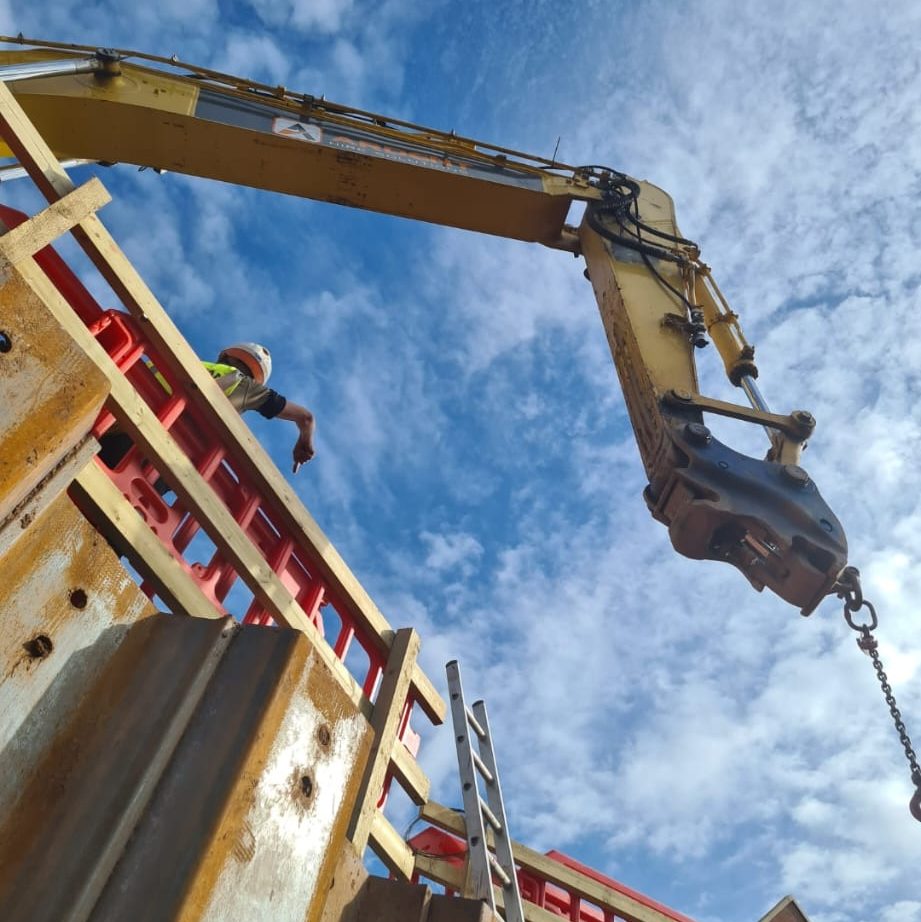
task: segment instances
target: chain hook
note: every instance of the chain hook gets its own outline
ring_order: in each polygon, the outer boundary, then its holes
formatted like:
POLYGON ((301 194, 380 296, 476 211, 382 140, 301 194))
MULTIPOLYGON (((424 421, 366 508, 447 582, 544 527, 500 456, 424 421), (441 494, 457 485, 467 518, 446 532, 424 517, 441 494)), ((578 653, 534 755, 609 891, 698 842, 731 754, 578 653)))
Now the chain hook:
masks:
POLYGON ((917 821, 921 822, 921 773, 916 772, 912 774, 912 779, 916 789, 909 803, 909 808, 912 815, 917 821))
POLYGON ((834 590, 839 598, 844 600, 844 617, 849 627, 861 635, 857 639, 857 646, 870 657, 911 771, 911 778, 915 791, 909 803, 910 812, 917 821, 921 822, 921 770, 878 652, 878 642, 872 633, 878 626, 878 617, 874 606, 863 597, 859 571, 854 567, 848 566, 841 572, 834 590), (865 623, 858 623, 854 618, 863 608, 869 612, 869 620, 865 623))
POLYGON ((859 570, 852 566, 847 566, 842 571, 834 588, 837 596, 845 601, 845 611, 856 612, 863 606, 863 597, 859 570))

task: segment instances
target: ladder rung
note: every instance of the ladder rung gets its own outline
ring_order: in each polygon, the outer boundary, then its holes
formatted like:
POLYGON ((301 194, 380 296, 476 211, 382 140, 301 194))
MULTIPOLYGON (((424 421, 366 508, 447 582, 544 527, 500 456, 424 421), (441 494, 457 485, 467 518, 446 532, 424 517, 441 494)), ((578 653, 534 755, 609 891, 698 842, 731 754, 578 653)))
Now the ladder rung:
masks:
POLYGON ((490 852, 488 852, 489 861, 493 871, 502 884, 503 888, 509 887, 511 883, 511 879, 496 857, 490 852))
POLYGON ((481 812, 484 818, 494 831, 501 834, 503 830, 502 825, 487 803, 486 804, 481 798, 479 801, 481 812))
POLYGON ((476 752, 471 752, 474 764, 488 785, 494 782, 494 777, 476 752))
POLYGON ((465 708, 467 721, 471 728, 481 741, 482 740, 486 739, 487 735, 485 730, 473 714, 469 708, 465 708))

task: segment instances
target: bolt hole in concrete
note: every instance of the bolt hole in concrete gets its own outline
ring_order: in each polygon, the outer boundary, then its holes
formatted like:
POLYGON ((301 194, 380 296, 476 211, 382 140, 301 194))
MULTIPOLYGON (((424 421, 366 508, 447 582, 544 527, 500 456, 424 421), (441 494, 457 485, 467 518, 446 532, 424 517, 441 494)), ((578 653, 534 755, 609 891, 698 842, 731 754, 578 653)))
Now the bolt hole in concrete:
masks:
POLYGON ((88 602, 88 598, 86 592, 81 589, 74 589, 70 595, 70 602, 73 607, 81 610, 85 608, 88 602))
POLYGON ((50 655, 53 649, 53 643, 48 635, 43 634, 39 634, 22 645, 30 658, 35 659, 43 659, 50 655))
POLYGON ((331 731, 325 724, 320 726, 317 732, 319 744, 324 748, 328 748, 331 742, 331 731))
POLYGON ((12 337, 5 331, 0 330, 0 353, 8 353, 12 348, 12 337))
POLYGON ((313 791, 313 779, 308 775, 303 775, 300 780, 300 789, 305 798, 309 799, 312 795, 313 791))

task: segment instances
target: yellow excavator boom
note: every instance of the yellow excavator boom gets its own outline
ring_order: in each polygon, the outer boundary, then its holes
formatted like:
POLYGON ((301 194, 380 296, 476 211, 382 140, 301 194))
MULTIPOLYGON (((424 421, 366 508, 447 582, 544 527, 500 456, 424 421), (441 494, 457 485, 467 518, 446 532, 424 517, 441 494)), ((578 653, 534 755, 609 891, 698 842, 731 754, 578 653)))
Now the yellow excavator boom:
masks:
POLYGON ((596 297, 649 483, 644 496, 654 517, 667 525, 674 548, 688 557, 732 562, 758 590, 768 587, 808 615, 834 587, 848 559, 844 530, 799 462, 800 451, 816 425, 810 413, 771 414, 757 387, 754 353, 693 242, 680 235, 671 198, 660 189, 607 167, 567 165, 209 70, 136 52, 44 43, 40 47, 0 52, 0 74, 58 158, 134 165, 190 174, 544 245, 582 256, 596 297), (764 460, 742 455, 715 439, 702 420, 706 412, 765 426, 770 447, 764 460), (712 339, 731 383, 744 391, 751 407, 709 398, 699 392, 694 353, 712 339), (572 207, 585 203, 580 227, 566 224, 572 207))

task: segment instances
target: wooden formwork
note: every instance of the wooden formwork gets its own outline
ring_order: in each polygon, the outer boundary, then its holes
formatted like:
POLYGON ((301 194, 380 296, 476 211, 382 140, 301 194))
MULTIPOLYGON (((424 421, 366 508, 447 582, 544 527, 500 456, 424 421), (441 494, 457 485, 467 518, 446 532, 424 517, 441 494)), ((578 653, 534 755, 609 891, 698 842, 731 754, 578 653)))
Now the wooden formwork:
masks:
MULTIPOLYGON (((531 901, 526 888, 522 886, 522 904, 526 922, 552 922, 564 914, 567 918, 597 920, 601 922, 694 922, 688 917, 624 887, 587 868, 566 865, 519 842, 512 842, 512 848, 521 886, 522 875, 531 879, 539 891, 555 890, 561 898, 551 910, 531 901)), ((416 856, 416 876, 433 881, 457 892, 464 892, 466 880, 463 861, 419 852, 416 856)), ((461 840, 465 838, 464 814, 430 801, 421 811, 420 818, 461 840)), ((495 890, 497 906, 504 906, 503 889, 496 884, 495 890)))
POLYGON ((417 662, 419 636, 411 629, 393 630, 265 452, 217 388, 199 360, 95 213, 110 200, 107 192, 96 178, 76 188, 4 84, 0 84, 0 133, 50 204, 47 208, 0 238, 0 384, 13 393, 28 385, 24 374, 37 374, 39 328, 54 331, 43 354, 48 377, 42 381, 51 409, 38 421, 29 402, 7 402, 0 410, 4 465, 0 465, 0 555, 15 545, 41 511, 61 502, 65 490, 94 525, 119 535, 119 546, 175 615, 215 619, 223 616, 171 552, 160 541, 92 455, 97 447, 90 434, 91 423, 103 405, 164 475, 245 584, 277 624, 302 634, 315 661, 331 676, 343 698, 369 728, 368 751, 353 768, 354 804, 343 830, 345 842, 361 856, 368 844, 395 876, 408 880, 414 872, 413 852, 378 807, 385 779, 394 779, 417 805, 428 800, 429 782, 400 737, 407 724, 407 708, 415 704, 435 724, 444 720, 445 704, 417 662), (185 387, 190 403, 207 418, 250 481, 271 500, 285 524, 309 550, 311 565, 373 645, 385 665, 374 693, 360 685, 228 510, 35 260, 35 255, 68 231, 155 346, 167 376, 185 387), (5 460, 13 456, 23 459, 18 468, 5 460), (83 382, 74 398, 74 376, 83 382))

